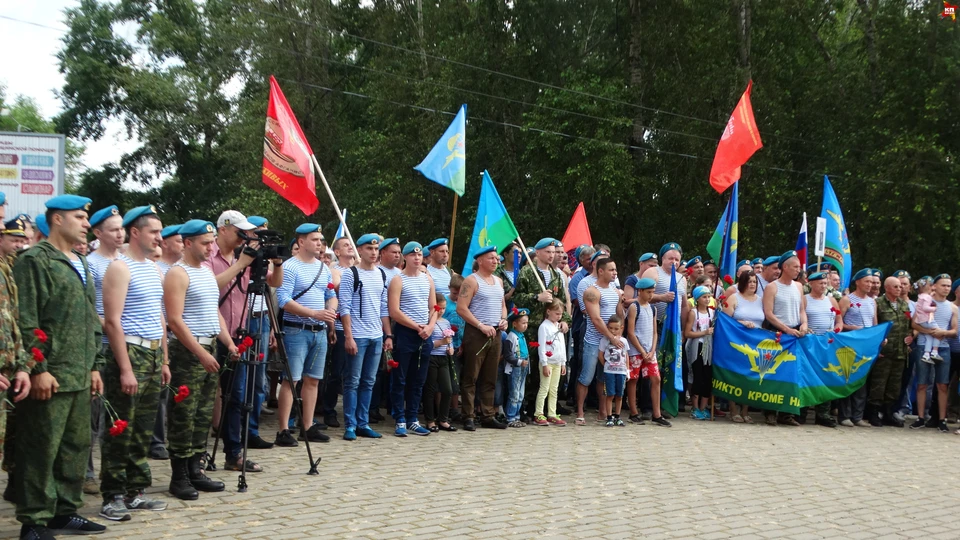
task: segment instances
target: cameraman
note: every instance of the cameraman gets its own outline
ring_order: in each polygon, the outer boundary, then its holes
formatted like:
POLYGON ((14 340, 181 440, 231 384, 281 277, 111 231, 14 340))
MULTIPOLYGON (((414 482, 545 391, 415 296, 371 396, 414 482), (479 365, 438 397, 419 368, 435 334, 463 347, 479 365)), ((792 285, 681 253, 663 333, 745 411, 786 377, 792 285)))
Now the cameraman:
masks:
MULTIPOLYGON (((235 343, 239 343, 241 336, 238 331, 245 331, 248 313, 247 304, 247 292, 250 280, 250 265, 256 258, 256 252, 259 248, 258 242, 249 240, 246 233, 256 228, 242 213, 234 210, 226 210, 219 216, 217 223, 218 235, 209 260, 205 263, 215 274, 220 294, 220 311, 235 343), (236 258, 234 250, 244 248, 236 258)), ((221 394, 231 393, 229 409, 221 412, 226 418, 221 423, 226 459, 225 470, 241 470, 239 462, 246 423, 241 413, 245 399, 248 376, 246 365, 238 364, 234 375, 221 377, 221 394), (234 384, 230 389, 231 378, 234 384)), ((282 284, 282 268, 278 259, 269 263, 266 281, 267 285, 277 287, 282 284)), ((255 399, 250 416, 250 426, 258 426, 262 400, 262 392, 254 392, 255 399)), ((258 435, 251 434, 248 438, 248 448, 269 448, 273 445, 265 441, 258 435)), ((263 379, 264 364, 259 364, 251 380, 256 381, 263 379)), ((225 347, 218 346, 218 358, 222 365, 227 359, 225 347)), ((248 460, 246 467, 247 472, 260 472, 260 466, 248 460)))

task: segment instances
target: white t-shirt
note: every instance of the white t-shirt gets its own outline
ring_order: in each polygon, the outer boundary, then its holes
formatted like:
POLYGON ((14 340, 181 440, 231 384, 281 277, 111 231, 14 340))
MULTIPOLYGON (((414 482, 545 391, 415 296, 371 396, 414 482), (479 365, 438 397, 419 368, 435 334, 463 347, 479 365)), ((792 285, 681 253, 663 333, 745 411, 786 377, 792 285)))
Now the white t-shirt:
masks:
POLYGON ((620 374, 627 375, 628 371, 627 361, 628 357, 629 345, 626 339, 622 337, 620 339, 624 346, 622 349, 612 345, 610 341, 605 337, 601 338, 599 350, 604 355, 604 373, 620 374))

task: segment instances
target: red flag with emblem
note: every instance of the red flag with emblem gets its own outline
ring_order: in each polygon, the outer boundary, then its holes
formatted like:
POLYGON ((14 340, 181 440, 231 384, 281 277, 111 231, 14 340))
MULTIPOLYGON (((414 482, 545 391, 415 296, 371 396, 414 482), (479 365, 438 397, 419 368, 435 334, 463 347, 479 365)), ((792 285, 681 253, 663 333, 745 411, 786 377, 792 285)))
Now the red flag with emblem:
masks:
POLYGON ((710 184, 718 193, 722 193, 740 178, 742 165, 746 163, 753 154, 763 146, 755 120, 750 97, 752 86, 751 80, 727 123, 718 146, 710 173, 710 184))
POLYGON ((319 204, 315 189, 315 181, 311 163, 312 151, 290 107, 275 78, 270 75, 270 90, 265 129, 262 177, 263 182, 307 215, 314 214, 319 204))

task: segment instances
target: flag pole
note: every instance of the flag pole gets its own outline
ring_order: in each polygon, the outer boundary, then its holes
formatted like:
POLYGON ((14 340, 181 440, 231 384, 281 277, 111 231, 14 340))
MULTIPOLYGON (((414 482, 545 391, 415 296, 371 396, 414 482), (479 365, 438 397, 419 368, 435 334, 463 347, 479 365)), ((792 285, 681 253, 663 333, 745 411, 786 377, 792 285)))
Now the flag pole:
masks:
POLYGON ((452 268, 453 253, 455 234, 455 227, 457 216, 457 211, 459 195, 455 192, 454 196, 453 211, 451 225, 451 229, 449 243, 449 249, 448 268, 452 268))
POLYGON ((347 225, 344 217, 333 195, 330 187, 314 154, 311 154, 311 158, 313 166, 319 175, 333 206, 339 221, 342 225, 345 233, 352 245, 356 245, 347 225))
POLYGON ((521 238, 518 235, 517 240, 523 252, 526 257, 528 265, 532 268, 533 271, 538 283, 541 287, 542 291, 546 292, 546 288, 539 270, 536 266, 532 261, 531 257, 527 255, 527 250, 523 243, 521 238))

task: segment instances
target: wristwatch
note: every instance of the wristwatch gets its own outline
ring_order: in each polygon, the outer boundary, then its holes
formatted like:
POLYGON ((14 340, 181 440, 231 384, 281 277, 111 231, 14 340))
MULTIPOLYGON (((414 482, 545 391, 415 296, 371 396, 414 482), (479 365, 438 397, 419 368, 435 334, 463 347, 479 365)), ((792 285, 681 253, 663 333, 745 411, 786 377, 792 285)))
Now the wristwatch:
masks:
POLYGON ((384 339, 394 339, 394 336, 389 334, 388 334, 384 336, 384 339))

